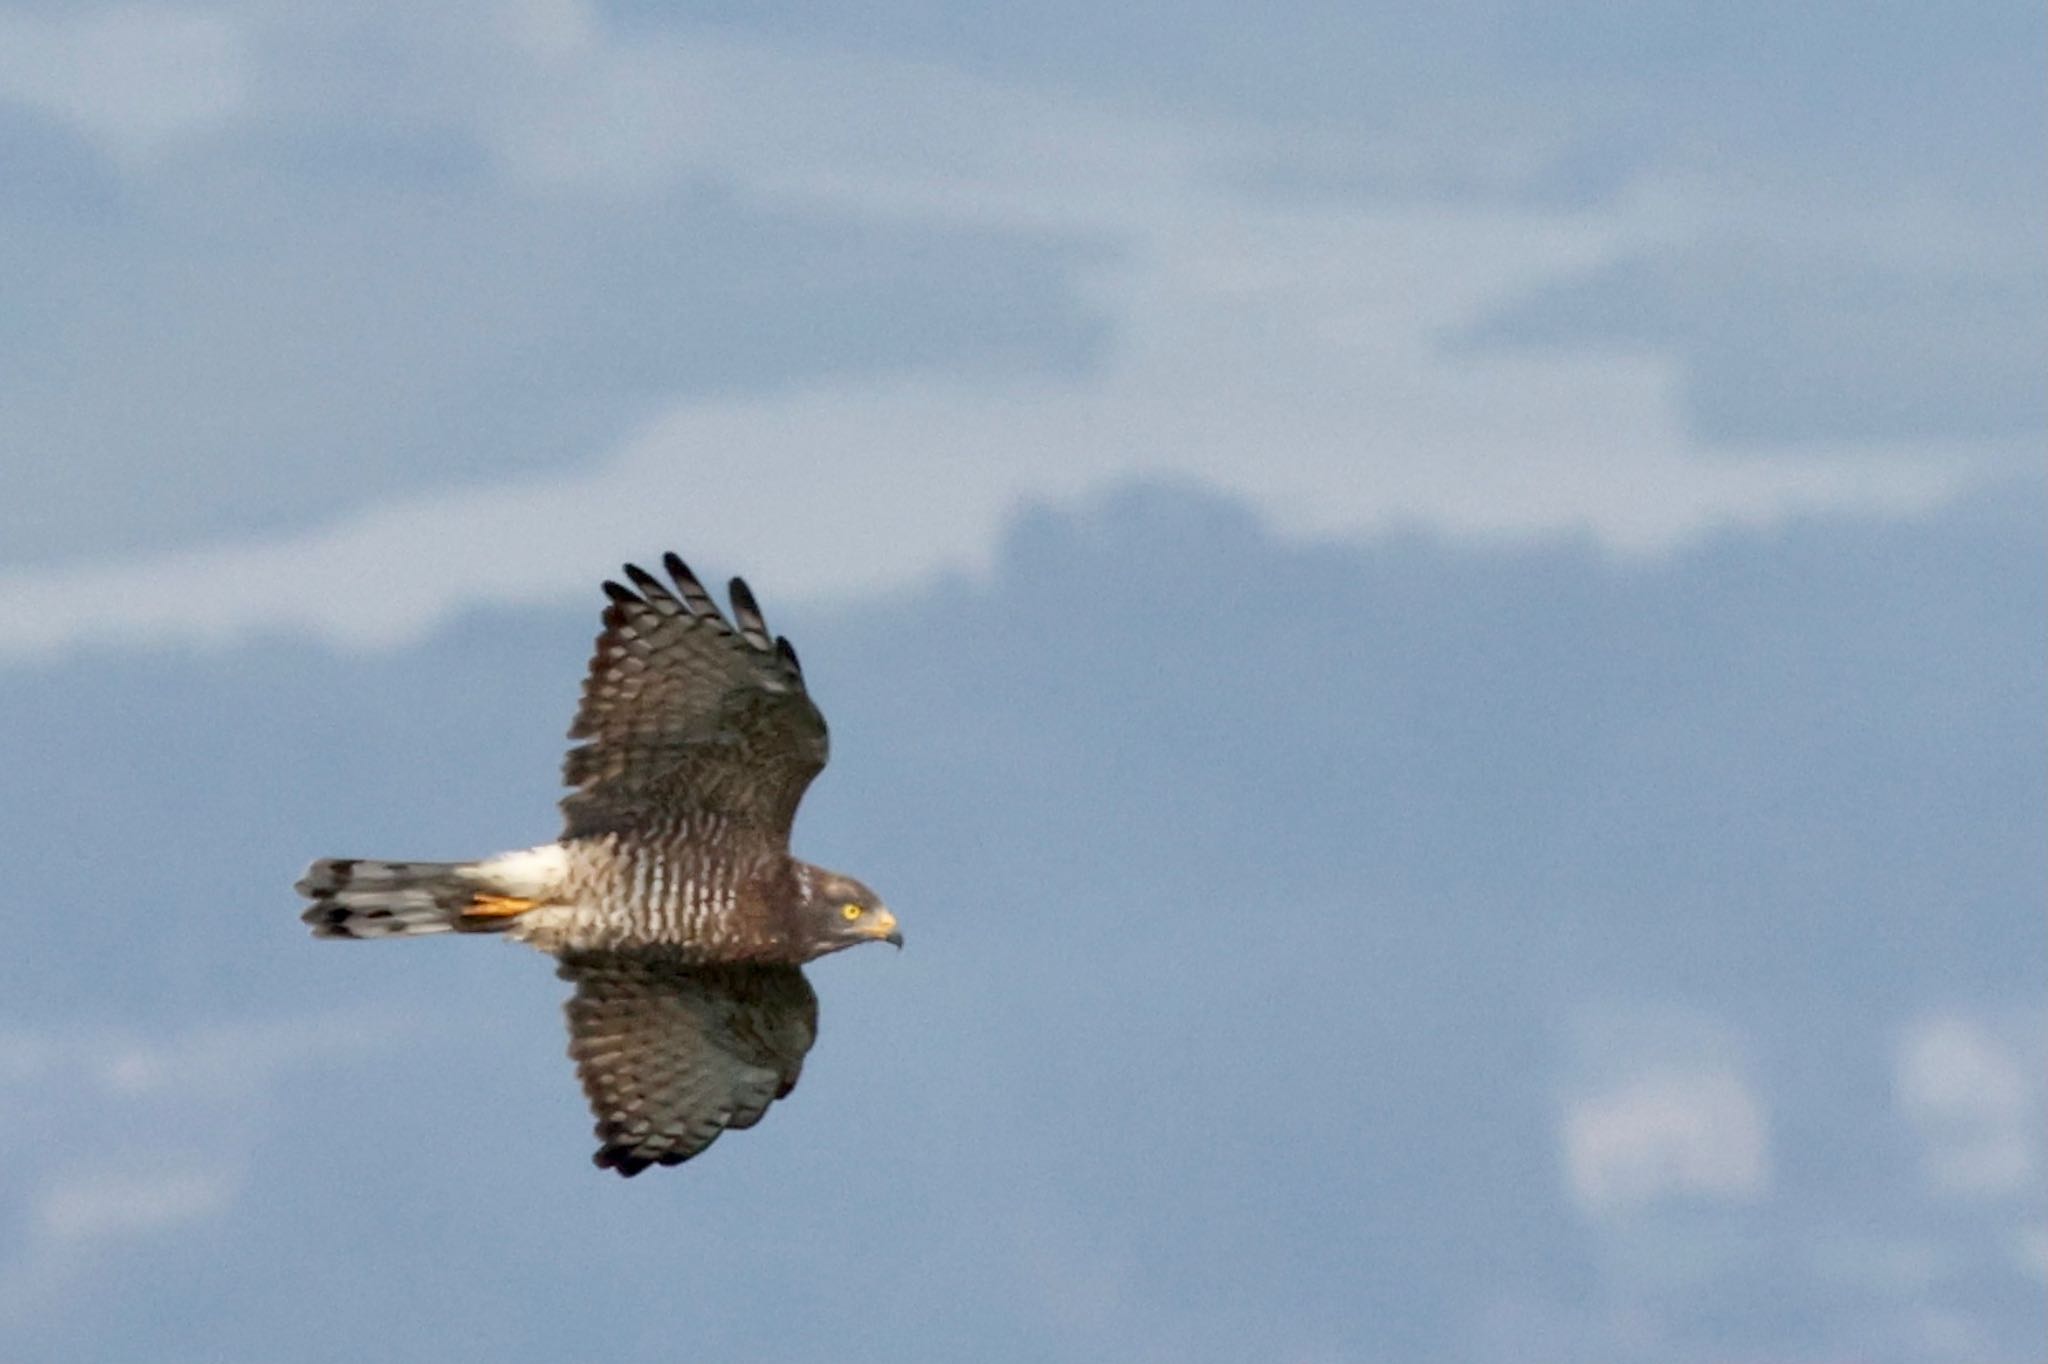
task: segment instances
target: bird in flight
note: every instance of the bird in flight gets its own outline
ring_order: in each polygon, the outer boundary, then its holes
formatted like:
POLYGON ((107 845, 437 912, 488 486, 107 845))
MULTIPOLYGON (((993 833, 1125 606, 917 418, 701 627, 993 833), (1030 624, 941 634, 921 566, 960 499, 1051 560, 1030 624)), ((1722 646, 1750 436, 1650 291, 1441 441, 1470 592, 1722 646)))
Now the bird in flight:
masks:
POLYGON ((597 1121, 595 1164, 630 1177, 653 1165, 681 1164, 729 1129, 749 1128, 794 1087, 816 1035, 817 1001, 800 965, 862 942, 903 943, 893 914, 862 881, 794 858, 787 842, 800 797, 828 759, 827 731, 788 640, 771 636, 744 580, 730 581, 730 620, 677 555, 663 559, 669 581, 627 564, 628 585, 606 581, 608 600, 564 766, 564 831, 557 841, 468 863, 319 859, 296 885, 315 938, 361 939, 446 933, 500 933, 554 955, 575 992, 566 1004, 571 1056, 597 1121))

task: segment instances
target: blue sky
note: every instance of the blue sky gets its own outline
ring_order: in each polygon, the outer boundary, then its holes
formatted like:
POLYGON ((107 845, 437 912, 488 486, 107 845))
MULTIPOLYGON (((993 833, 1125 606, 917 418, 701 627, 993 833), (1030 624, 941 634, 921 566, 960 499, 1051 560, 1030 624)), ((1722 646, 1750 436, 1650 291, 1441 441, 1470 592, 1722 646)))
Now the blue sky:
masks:
POLYGON ((1872 15, 1862 7, 1235 7, 778 9, 534 4, 25 6, 1 8, 0 481, 0 689, 16 949, 0 970, 0 1339, 22 1356, 97 1359, 709 1358, 1997 1360, 2033 1357, 2048 1272, 2044 1171, 2043 364, 2048 359, 2039 13, 2012 3, 1872 15), (912 948, 827 962, 821 1047, 793 1100, 684 1170, 622 1184, 594 1176, 546 963, 474 940, 340 949, 304 940, 286 888, 313 855, 465 856, 543 839, 600 576, 673 545, 708 573, 745 572, 802 652, 835 730, 835 759, 798 824, 799 850, 875 882, 903 914, 912 948))

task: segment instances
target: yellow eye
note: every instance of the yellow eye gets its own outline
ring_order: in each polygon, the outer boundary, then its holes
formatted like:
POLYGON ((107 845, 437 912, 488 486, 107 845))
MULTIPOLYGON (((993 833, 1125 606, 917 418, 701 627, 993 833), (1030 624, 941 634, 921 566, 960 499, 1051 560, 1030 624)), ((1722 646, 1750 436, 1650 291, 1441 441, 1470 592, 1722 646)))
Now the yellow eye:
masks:
POLYGON ((855 903, 848 903, 843 905, 840 912, 843 919, 850 921, 857 919, 863 915, 865 911, 863 906, 855 903))

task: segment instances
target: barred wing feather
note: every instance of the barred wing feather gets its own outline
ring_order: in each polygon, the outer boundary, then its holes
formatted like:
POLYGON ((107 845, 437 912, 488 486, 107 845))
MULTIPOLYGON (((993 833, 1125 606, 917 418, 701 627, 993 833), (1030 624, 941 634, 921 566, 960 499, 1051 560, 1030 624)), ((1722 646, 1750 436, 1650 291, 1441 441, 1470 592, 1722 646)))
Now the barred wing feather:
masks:
POLYGON ((784 845, 801 795, 828 759, 826 722, 807 694, 796 654, 785 639, 771 637, 747 584, 735 577, 729 587, 734 616, 729 621, 682 560, 672 553, 663 559, 670 583, 631 564, 624 570, 632 586, 606 581, 608 604, 570 737, 585 741, 570 750, 564 765, 566 837, 637 830, 687 816, 712 815, 784 845))
POLYGON ((816 1034, 817 1000, 802 972, 794 966, 691 966, 657 952, 595 952, 564 955, 558 973, 577 987, 566 1007, 570 1033, 570 1052, 597 1122, 597 1164, 631 1177, 651 1165, 677 1165, 704 1149, 724 1131, 753 1126, 772 1103, 792 1091, 816 1034))

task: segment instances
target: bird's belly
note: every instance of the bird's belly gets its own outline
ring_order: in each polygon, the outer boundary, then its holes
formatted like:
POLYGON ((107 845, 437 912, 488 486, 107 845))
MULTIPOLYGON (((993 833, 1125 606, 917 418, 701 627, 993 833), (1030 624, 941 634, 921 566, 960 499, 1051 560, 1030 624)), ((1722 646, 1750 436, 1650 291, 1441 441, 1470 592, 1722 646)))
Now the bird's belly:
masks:
POLYGON ((614 950, 654 947, 673 949, 688 958, 709 962, 736 959, 739 900, 733 876, 701 864, 701 859, 675 856, 675 849, 610 840, 572 845, 568 874, 549 903, 520 916, 511 934, 545 951, 614 950))

